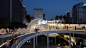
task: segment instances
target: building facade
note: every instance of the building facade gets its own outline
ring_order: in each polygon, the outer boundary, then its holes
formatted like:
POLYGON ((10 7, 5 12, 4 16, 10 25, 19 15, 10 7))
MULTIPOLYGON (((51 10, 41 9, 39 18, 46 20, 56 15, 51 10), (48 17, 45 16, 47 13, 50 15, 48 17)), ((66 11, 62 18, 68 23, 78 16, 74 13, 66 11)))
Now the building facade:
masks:
POLYGON ((10 0, 0 0, 0 27, 8 27, 9 23, 10 11, 10 0))
POLYGON ((43 20, 46 20, 45 15, 44 13, 43 16, 43 20))
POLYGON ((72 23, 75 24, 86 24, 86 20, 85 22, 86 18, 86 7, 82 6, 85 4, 82 2, 80 3, 79 3, 73 6, 72 12, 73 10, 72 17, 72 23))
POLYGON ((35 19, 40 18, 38 19, 43 19, 43 9, 34 8, 34 17, 35 19))
POLYGON ((27 22, 26 18, 27 14, 26 6, 22 6, 23 8, 23 23, 26 23, 27 22))
POLYGON ((3 26, 9 26, 10 22, 11 24, 16 23, 22 23, 22 17, 23 19, 22 12, 22 0, 0 0, 0 25, 3 26))
POLYGON ((72 24, 72 11, 68 11, 66 15, 67 15, 66 21, 65 22, 69 24, 72 24))
POLYGON ((22 1, 20 0, 12 0, 12 23, 23 23, 23 14, 22 1))

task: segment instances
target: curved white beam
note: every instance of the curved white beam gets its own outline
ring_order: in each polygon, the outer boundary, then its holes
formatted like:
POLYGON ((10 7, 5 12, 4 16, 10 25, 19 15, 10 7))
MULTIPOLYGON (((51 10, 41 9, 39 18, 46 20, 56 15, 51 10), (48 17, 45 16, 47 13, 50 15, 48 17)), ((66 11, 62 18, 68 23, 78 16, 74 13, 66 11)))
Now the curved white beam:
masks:
POLYGON ((86 32, 78 31, 44 31, 40 32, 40 33, 29 36, 20 42, 16 47, 16 48, 20 48, 26 41, 37 36, 50 33, 73 33, 78 34, 82 34, 86 35, 86 32))

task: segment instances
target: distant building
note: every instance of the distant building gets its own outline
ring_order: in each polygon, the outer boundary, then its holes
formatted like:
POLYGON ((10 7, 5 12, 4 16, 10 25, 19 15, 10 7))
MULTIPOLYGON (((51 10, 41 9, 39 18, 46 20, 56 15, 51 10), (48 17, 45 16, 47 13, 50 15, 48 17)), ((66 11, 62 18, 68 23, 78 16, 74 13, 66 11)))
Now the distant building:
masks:
POLYGON ((45 18, 45 14, 43 14, 43 20, 47 20, 45 18))
POLYGON ((23 23, 23 12, 22 9, 23 11, 22 4, 22 0, 12 0, 12 21, 13 25, 15 23, 23 23))
POLYGON ((67 13, 67 17, 65 23, 72 24, 72 11, 68 11, 67 13))
POLYGON ((27 14, 26 6, 22 6, 23 8, 23 23, 26 23, 27 22, 26 18, 27 14))
POLYGON ((75 24, 86 24, 86 20, 85 22, 86 18, 86 8, 83 2, 79 3, 73 6, 72 12, 73 10, 72 17, 72 23, 75 24))
POLYGON ((40 18, 38 19, 43 19, 43 9, 34 8, 34 17, 35 19, 40 18))

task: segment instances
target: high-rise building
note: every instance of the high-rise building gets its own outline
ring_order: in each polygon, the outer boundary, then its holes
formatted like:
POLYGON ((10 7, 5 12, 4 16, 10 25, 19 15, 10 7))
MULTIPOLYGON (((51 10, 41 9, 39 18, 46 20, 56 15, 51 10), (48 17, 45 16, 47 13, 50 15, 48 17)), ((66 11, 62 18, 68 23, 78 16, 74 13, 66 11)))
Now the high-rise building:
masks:
POLYGON ((72 11, 68 11, 66 15, 67 17, 65 22, 69 24, 72 24, 72 11))
POLYGON ((22 12, 22 0, 0 0, 0 25, 2 26, 6 26, 4 25, 9 26, 9 23, 12 23, 10 24, 15 23, 22 23, 23 22, 22 19, 23 19, 22 12))
POLYGON ((86 18, 86 7, 85 7, 83 2, 81 2, 73 6, 72 13, 72 23, 74 24, 78 23, 76 24, 86 24, 86 20, 85 22, 86 18))
POLYGON ((27 22, 26 18, 27 14, 26 6, 23 6, 23 23, 26 23, 27 22))
POLYGON ((40 18, 38 19, 43 19, 43 9, 34 8, 34 17, 35 19, 40 18))
POLYGON ((43 20, 45 20, 45 14, 43 14, 43 20))
POLYGON ((10 0, 0 0, 0 27, 8 27, 9 23, 10 11, 10 0))
POLYGON ((12 0, 12 23, 23 23, 23 11, 22 8, 23 10, 22 5, 22 1, 20 0, 12 0))

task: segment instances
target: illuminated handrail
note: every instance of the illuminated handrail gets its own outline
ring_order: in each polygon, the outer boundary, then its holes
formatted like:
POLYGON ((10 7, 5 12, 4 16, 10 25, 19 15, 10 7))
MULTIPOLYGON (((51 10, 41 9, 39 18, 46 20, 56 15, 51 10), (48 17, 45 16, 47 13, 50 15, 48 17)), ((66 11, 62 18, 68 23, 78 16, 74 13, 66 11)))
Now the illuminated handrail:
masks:
POLYGON ((28 40, 32 38, 43 34, 54 33, 73 33, 82 34, 86 34, 85 32, 77 31, 43 31, 37 34, 29 34, 22 37, 13 45, 13 48, 19 48, 28 40))
POLYGON ((18 39, 17 42, 15 42, 11 48, 16 48, 17 45, 24 39, 31 35, 32 35, 36 34, 34 33, 30 34, 26 34, 18 39))
MULTIPOLYGON (((0 44, 0 48, 8 43, 6 42, 1 45, 0 44)), ((21 35, 16 38, 19 38, 25 35, 21 35)), ((12 39, 9 40, 9 41, 10 42, 12 39)), ((11 36, 12 36, 12 35, 11 34, 11 36)), ((6 37, 7 37, 7 36, 6 35, 6 37)))

